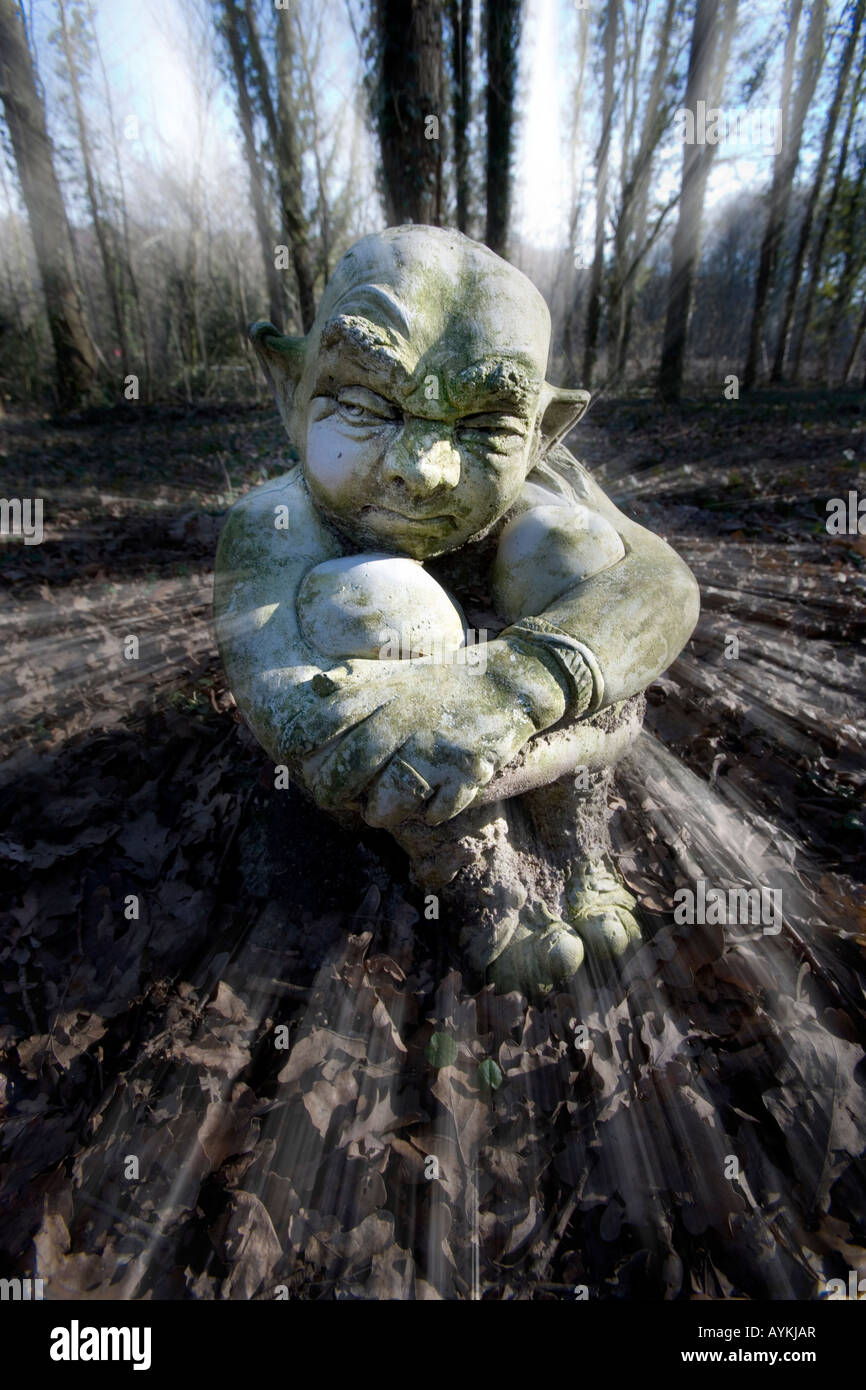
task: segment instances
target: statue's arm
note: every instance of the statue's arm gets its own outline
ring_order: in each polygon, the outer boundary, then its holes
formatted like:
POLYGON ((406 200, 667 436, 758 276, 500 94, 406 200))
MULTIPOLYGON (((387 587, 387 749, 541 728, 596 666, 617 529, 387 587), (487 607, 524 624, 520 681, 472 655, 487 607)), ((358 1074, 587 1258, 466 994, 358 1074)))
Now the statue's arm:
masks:
POLYGON ((215 564, 214 609, 217 641, 231 690, 254 734, 277 762, 281 760, 286 731, 311 699, 311 682, 327 662, 306 643, 299 630, 296 606, 298 590, 309 569, 341 553, 338 543, 317 519, 297 469, 250 491, 229 511, 220 537, 215 564))
POLYGON ((569 707, 572 713, 590 713, 642 691, 672 663, 692 635, 699 615, 699 588, 688 566, 664 540, 623 515, 585 471, 581 470, 586 507, 614 529, 622 544, 623 555, 598 572, 583 578, 501 635, 521 637, 533 645, 567 677, 569 707))

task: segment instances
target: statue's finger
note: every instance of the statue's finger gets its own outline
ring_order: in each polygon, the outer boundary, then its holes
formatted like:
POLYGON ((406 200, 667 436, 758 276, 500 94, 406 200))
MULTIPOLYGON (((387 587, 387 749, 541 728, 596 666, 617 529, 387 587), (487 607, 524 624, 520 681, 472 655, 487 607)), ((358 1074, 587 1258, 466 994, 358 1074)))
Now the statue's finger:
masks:
POLYGON ((457 815, 468 807, 475 799, 480 789, 477 784, 462 781, 457 784, 449 780, 440 787, 429 803, 423 817, 427 824, 434 826, 441 824, 457 815))
POLYGON ((433 789, 428 781, 401 757, 395 756, 389 762, 368 793, 363 813, 364 818, 370 825, 383 828, 392 828, 411 816, 416 814, 433 793, 433 789))
POLYGON ((397 751, 404 739, 404 734, 396 730, 384 707, 373 712, 336 740, 332 749, 319 754, 310 768, 305 764, 305 779, 319 804, 328 809, 357 804, 366 787, 397 751))
POLYGON ((350 731, 384 705, 381 693, 376 698, 373 692, 356 691, 349 695, 338 691, 318 702, 307 701, 302 712, 295 721, 289 735, 289 745, 301 754, 321 748, 340 736, 350 731))

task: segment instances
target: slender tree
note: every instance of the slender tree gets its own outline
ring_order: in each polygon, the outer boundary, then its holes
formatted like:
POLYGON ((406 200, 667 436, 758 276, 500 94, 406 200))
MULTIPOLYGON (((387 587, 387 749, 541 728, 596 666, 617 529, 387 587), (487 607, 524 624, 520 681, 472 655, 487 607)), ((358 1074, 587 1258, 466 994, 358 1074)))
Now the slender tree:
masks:
POLYGON ((309 231, 303 205, 303 181, 301 155, 297 131, 297 115, 293 89, 293 78, 295 66, 295 37, 292 16, 288 9, 279 9, 277 13, 277 129, 275 147, 279 188, 285 226, 288 234, 298 290, 300 314, 304 333, 308 332, 315 318, 315 303, 309 245, 309 231))
POLYGON ((137 329, 141 355, 144 361, 144 375, 145 397, 149 403, 153 400, 152 350, 150 324, 143 299, 134 260, 128 203, 119 136, 111 88, 100 43, 94 8, 91 0, 87 0, 88 29, 100 75, 103 99, 108 119, 108 128, 116 186, 112 216, 116 262, 120 279, 120 293, 125 315, 127 292, 133 308, 132 323, 133 329, 137 329))
MULTIPOLYGON (((583 8, 577 14, 577 61, 574 81, 569 143, 572 154, 570 166, 570 214, 567 244, 564 255, 565 263, 573 265, 580 272, 584 269, 582 249, 578 246, 579 232, 584 209, 586 174, 584 162, 580 157, 583 151, 581 132, 584 103, 585 74, 589 47, 589 11, 583 8)), ((564 356, 569 377, 577 378, 578 370, 576 342, 579 317, 584 288, 584 278, 579 272, 575 277, 571 301, 564 315, 562 335, 564 356)))
POLYGON ((97 356, 85 318, 81 291, 76 272, 72 239, 47 132, 45 113, 37 84, 22 17, 15 0, 0 0, 0 94, 37 259, 55 355, 59 398, 62 408, 73 408, 87 397, 96 380, 97 356))
MULTIPOLYGON (((694 280, 700 256, 702 220, 707 181, 716 145, 684 142, 683 161, 678 220, 673 238, 662 351, 658 382, 663 400, 676 401, 680 396, 694 280)), ((721 94, 736 18, 737 0, 726 0, 721 27, 719 23, 720 0, 697 0, 691 36, 685 108, 695 116, 698 100, 705 100, 708 108, 717 106, 721 94)))
POLYGON ((843 369, 842 376, 842 384, 847 384, 852 372, 860 345, 866 331, 866 301, 864 301, 852 339, 843 369))
POLYGON ((374 0, 372 13, 374 62, 369 82, 373 120, 378 136, 383 192, 388 222, 393 223, 442 224, 442 147, 439 128, 443 115, 443 33, 441 0, 374 0))
POLYGON ((220 27, 227 46, 249 179, 252 208, 265 271, 271 321, 281 328, 285 304, 279 271, 276 267, 274 249, 275 238, 267 208, 266 181, 255 138, 255 116, 247 78, 247 54, 242 31, 243 17, 236 0, 224 0, 220 27))
POLYGON ((594 372, 601 315, 601 298, 604 263, 605 231, 607 212, 609 161, 615 99, 615 71, 617 36, 619 21, 619 0, 607 0, 604 27, 603 85, 600 139, 596 155, 595 236, 594 254, 589 287, 582 374, 582 385, 587 388, 591 386, 594 372))
MULTIPOLYGON (((866 191, 866 146, 857 151, 855 174, 845 179, 840 200, 840 214, 834 226, 834 260, 839 266, 828 309, 826 333, 824 341, 824 382, 829 388, 833 383, 833 358, 835 345, 846 314, 849 309, 856 284, 866 259, 866 245, 864 237, 864 206, 866 191)), ((848 363, 842 377, 847 375, 848 363)))
POLYGON ((799 157, 805 118, 815 90, 823 59, 823 42, 827 0, 813 0, 803 51, 796 93, 792 92, 793 67, 802 0, 794 0, 786 42, 781 97, 783 140, 774 163, 767 220, 762 240, 749 338, 748 353, 743 375, 743 390, 749 390, 755 383, 763 342, 770 292, 779 259, 783 231, 799 157))
MULTIPOLYGON (((40 340, 43 336, 41 318, 38 308, 40 304, 40 291, 32 280, 23 230, 23 219, 12 212, 6 221, 5 230, 7 235, 11 232, 14 254, 2 257, 4 278, 17 332, 17 341, 14 345, 16 366, 25 396, 31 396, 37 377, 40 358, 40 340)), ((6 176, 5 160, 0 159, 0 188, 5 206, 12 209, 11 191, 6 176)))
POLYGON ((486 214, 485 243, 501 256, 506 254, 512 190, 516 91, 523 6, 523 0, 486 0, 484 17, 487 73, 486 100, 486 214))
POLYGON ((826 171, 830 163, 831 151, 846 88, 849 80, 857 42, 866 10, 866 0, 856 0, 851 18, 851 27, 842 52, 832 99, 826 116, 820 152, 800 227, 787 288, 770 381, 778 384, 783 378, 791 326, 796 300, 802 277, 806 255, 826 171))
MULTIPOLYGON (((620 376, 625 370, 635 298, 637 273, 653 237, 648 237, 649 195, 653 158, 667 126, 669 111, 662 98, 669 75, 669 62, 673 25, 678 0, 666 0, 665 9, 659 23, 656 51, 636 149, 632 158, 627 154, 632 145, 631 137, 624 141, 621 196, 615 224, 614 261, 611 276, 609 317, 613 374, 620 376)), ((640 44, 635 42, 631 64, 635 93, 631 106, 636 117, 638 104, 637 91, 640 68, 640 44)))
POLYGON ((76 131, 80 150, 89 210, 98 246, 117 344, 121 355, 122 375, 126 377, 129 356, 118 267, 114 249, 112 229, 103 215, 88 121, 86 116, 82 91, 82 50, 84 39, 81 13, 66 4, 64 0, 57 0, 60 25, 58 36, 70 85, 76 131))
POLYGON ((319 113, 319 104, 314 77, 315 64, 305 26, 298 11, 295 7, 292 11, 300 60, 300 75, 303 91, 303 97, 310 125, 312 152, 316 174, 321 251, 321 272, 324 283, 330 278, 332 236, 330 212, 322 134, 319 113))
POLYGON ((792 338, 790 375, 795 382, 800 379, 802 357, 806 338, 812 319, 814 303, 818 288, 828 235, 832 227, 836 208, 843 183, 849 148, 866 76, 866 47, 864 45, 848 104, 848 112, 831 183, 823 202, 819 207, 818 220, 813 245, 808 257, 807 275, 802 307, 797 312, 792 338))
POLYGON ((450 0, 449 13, 451 36, 452 106, 457 228, 463 233, 467 232, 469 213, 469 151, 468 132, 471 104, 471 82, 470 47, 472 16, 472 0, 450 0))
POLYGON ((291 13, 286 9, 277 9, 277 103, 271 95, 269 74, 258 31, 254 0, 246 0, 245 14, 249 55, 256 93, 267 131, 276 168, 283 230, 292 260, 297 289, 299 310, 303 332, 309 331, 315 317, 315 305, 308 225, 303 204, 303 184, 297 112, 293 89, 294 39, 291 13))

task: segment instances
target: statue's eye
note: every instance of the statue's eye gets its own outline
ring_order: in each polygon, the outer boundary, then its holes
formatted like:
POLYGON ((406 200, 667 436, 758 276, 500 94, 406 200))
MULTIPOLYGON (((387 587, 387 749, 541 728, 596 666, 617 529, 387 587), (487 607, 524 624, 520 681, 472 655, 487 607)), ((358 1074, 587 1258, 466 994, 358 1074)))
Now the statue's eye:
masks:
POLYGON ((374 424, 393 421, 400 418, 402 412, 385 398, 365 388, 359 386, 342 388, 337 394, 337 403, 341 415, 346 419, 362 423, 367 422, 374 424))
POLYGON ((526 431, 524 422, 518 417, 499 412, 462 417, 457 423, 456 430, 458 437, 468 436, 470 440, 475 437, 481 442, 487 440, 498 439, 509 444, 524 438, 526 431))

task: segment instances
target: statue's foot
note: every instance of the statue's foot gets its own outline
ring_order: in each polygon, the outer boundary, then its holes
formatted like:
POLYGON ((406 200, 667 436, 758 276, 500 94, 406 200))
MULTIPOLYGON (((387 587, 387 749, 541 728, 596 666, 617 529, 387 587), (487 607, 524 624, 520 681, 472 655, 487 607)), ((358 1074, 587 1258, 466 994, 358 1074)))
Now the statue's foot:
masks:
POLYGON ((619 879, 602 861, 581 863, 573 872, 567 886, 568 920, 580 937, 588 954, 601 961, 619 958, 631 943, 641 941, 640 927, 632 913, 637 901, 619 879))
POLYGON ((588 957, 601 966, 621 957, 630 945, 641 940, 640 928, 632 912, 637 902, 619 879, 602 861, 584 861, 573 870, 567 885, 567 921, 561 920, 542 903, 526 904, 521 907, 516 925, 505 948, 488 964, 487 975, 500 993, 516 989, 526 994, 537 996, 567 985, 588 957))
POLYGON ((488 977, 499 992, 519 991, 528 995, 539 995, 566 984, 581 966, 584 958, 584 946, 581 939, 569 925, 558 918, 543 904, 535 904, 532 909, 525 908, 507 946, 488 966, 488 977))

